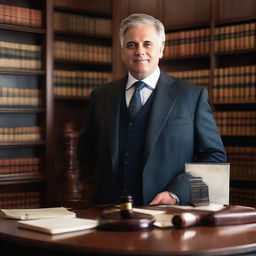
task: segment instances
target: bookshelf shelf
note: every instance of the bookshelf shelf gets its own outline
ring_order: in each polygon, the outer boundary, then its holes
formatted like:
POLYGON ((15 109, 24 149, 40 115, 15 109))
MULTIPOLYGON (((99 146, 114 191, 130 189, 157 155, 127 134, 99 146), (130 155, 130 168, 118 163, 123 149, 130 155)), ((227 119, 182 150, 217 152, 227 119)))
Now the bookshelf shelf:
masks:
POLYGON ((85 38, 90 39, 103 40, 107 40, 104 42, 108 42, 111 43, 111 39, 112 40, 110 36, 94 34, 86 33, 80 33, 76 32, 68 31, 55 30, 54 32, 56 36, 62 36, 66 37, 71 36, 74 38, 85 38))
POLYGON ((57 64, 72 65, 76 66, 77 65, 95 66, 96 67, 100 66, 101 67, 109 67, 109 68, 111 67, 111 63, 109 62, 105 62, 89 61, 81 61, 69 60, 59 59, 55 59, 55 63, 57 64))
POLYGON ((39 146, 43 146, 45 145, 45 141, 24 141, 20 142, 0 142, 0 146, 1 148, 4 147, 20 147, 18 148, 24 147, 39 146))
POLYGON ((44 113, 45 111, 45 109, 43 108, 2 108, 0 105, 0 113, 44 113))
POLYGON ((256 16, 254 15, 249 15, 251 16, 240 17, 227 19, 223 20, 225 19, 220 19, 215 22, 216 27, 217 26, 230 24, 234 24, 251 21, 255 21, 256 20, 256 16))
POLYGON ((70 7, 64 6, 60 6, 62 5, 55 4, 54 7, 54 11, 68 12, 76 14, 84 14, 94 16, 99 16, 107 18, 111 18, 111 15, 105 11, 104 10, 100 10, 94 11, 96 10, 90 10, 84 6, 73 7, 69 6, 70 7))
POLYGON ((175 31, 187 30, 190 29, 205 28, 209 28, 209 22, 199 22, 195 23, 185 24, 176 25, 172 25, 168 26, 168 28, 166 30, 167 33, 175 31))
POLYGON ((255 136, 256 138, 256 134, 246 135, 248 134, 227 134, 225 133, 220 135, 223 137, 230 137, 237 138, 241 137, 246 138, 252 138, 252 140, 255 136))
POLYGON ((40 28, 36 28, 23 26, 17 25, 8 24, 0 23, 0 29, 2 29, 14 31, 19 31, 31 33, 40 34, 45 34, 45 30, 40 28))
POLYGON ((212 103, 216 106, 220 106, 222 105, 224 106, 235 105, 239 106, 244 105, 249 105, 254 104, 255 106, 256 102, 252 100, 244 101, 236 101, 232 100, 234 101, 215 101, 212 103))
POLYGON ((252 49, 253 48, 249 48, 247 49, 240 50, 226 51, 216 52, 215 54, 216 56, 229 55, 235 55, 248 54, 252 53, 255 54, 256 50, 256 48, 252 49))
POLYGON ((66 96, 56 95, 55 94, 54 99, 58 100, 69 101, 69 100, 74 101, 87 101, 89 98, 89 96, 66 96))
POLYGON ((180 60, 198 59, 210 58, 209 54, 203 54, 199 55, 192 55, 180 56, 176 56, 165 58, 162 59, 161 62, 170 62, 180 60))
POLYGON ((31 173, 7 174, 0 174, 0 185, 16 184, 21 183, 33 183, 44 182, 45 178, 41 173, 37 172, 38 173, 31 173))
POLYGON ((41 76, 46 74, 45 70, 36 70, 26 69, 10 68, 0 68, 0 74, 8 74, 25 75, 33 75, 37 76, 37 75, 41 76))

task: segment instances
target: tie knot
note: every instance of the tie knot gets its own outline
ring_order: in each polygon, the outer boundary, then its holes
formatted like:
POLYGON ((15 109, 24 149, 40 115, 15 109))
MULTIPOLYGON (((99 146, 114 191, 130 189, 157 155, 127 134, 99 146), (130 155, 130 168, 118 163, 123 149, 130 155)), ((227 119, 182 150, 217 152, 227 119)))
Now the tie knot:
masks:
POLYGON ((140 91, 145 87, 146 87, 146 84, 142 81, 138 80, 140 81, 138 81, 134 83, 135 89, 135 90, 140 91))

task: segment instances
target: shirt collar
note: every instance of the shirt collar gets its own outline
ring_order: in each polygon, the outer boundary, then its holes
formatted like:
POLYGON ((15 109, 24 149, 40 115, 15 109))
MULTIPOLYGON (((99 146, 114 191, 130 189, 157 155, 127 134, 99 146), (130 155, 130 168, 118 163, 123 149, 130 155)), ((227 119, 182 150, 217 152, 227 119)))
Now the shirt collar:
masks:
MULTIPOLYGON (((144 82, 149 86, 152 90, 155 89, 156 86, 160 75, 160 70, 158 66, 155 71, 149 76, 142 80, 144 82)), ((126 90, 130 89, 135 82, 138 81, 138 80, 131 75, 129 71, 128 76, 128 78, 126 86, 126 90)))

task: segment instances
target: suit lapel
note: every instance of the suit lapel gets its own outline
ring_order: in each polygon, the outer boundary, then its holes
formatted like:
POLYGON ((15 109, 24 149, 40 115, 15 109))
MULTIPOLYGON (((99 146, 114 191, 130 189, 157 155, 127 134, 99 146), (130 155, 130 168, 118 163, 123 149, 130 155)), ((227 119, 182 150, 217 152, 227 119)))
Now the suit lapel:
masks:
POLYGON ((174 96, 177 90, 177 87, 174 79, 162 72, 158 81, 151 112, 148 124, 148 128, 145 143, 145 163, 148 158, 157 140, 159 135, 163 128, 170 114, 173 109, 176 100, 174 96))
POLYGON ((107 93, 108 93, 105 98, 105 107, 106 113, 104 117, 106 119, 107 127, 107 133, 110 149, 112 160, 112 164, 114 173, 117 173, 118 161, 119 136, 119 125, 120 105, 121 99, 123 95, 124 88, 126 84, 127 80, 127 77, 124 78, 111 85, 113 89, 112 90, 108 90, 107 93))

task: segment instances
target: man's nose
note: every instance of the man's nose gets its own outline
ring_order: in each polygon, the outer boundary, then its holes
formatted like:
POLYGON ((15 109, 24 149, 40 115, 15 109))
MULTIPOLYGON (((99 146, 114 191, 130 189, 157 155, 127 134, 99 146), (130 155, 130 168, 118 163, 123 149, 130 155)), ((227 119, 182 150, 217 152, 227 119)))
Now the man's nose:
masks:
POLYGON ((143 46, 144 45, 138 45, 136 48, 136 53, 135 51, 136 55, 144 55, 145 54, 145 50, 143 46))

